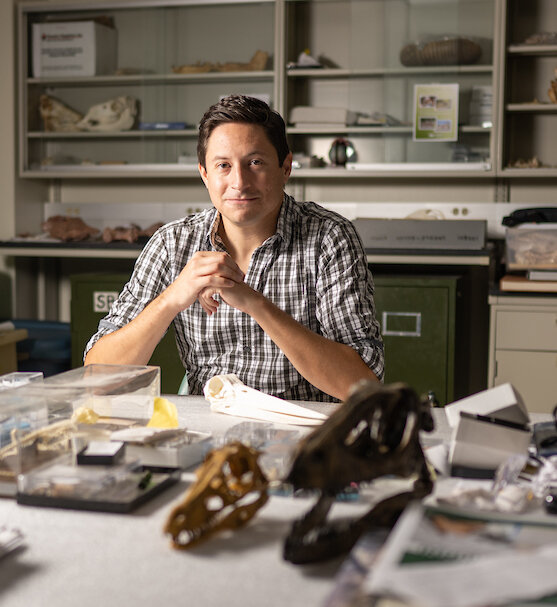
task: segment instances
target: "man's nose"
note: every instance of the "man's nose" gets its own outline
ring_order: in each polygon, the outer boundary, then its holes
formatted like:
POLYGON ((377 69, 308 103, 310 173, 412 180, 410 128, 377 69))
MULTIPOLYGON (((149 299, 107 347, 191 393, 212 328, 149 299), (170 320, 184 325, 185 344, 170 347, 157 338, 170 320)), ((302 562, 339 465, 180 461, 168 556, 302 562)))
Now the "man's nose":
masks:
POLYGON ((248 178, 248 168, 238 164, 233 167, 231 177, 232 177, 231 184, 234 189, 242 190, 245 186, 248 178))

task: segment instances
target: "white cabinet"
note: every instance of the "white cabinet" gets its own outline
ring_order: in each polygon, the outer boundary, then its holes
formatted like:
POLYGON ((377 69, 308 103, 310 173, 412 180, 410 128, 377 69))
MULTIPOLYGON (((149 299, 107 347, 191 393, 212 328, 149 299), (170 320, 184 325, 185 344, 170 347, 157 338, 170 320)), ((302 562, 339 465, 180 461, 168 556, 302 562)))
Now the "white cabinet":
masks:
POLYGON ((557 38, 544 32, 557 32, 557 4, 552 0, 255 0, 101 0, 28 1, 18 2, 19 158, 21 176, 42 178, 111 177, 197 177, 193 164, 198 122, 204 110, 223 94, 242 93, 264 96, 288 120, 294 106, 336 107, 371 116, 377 120, 345 124, 287 124, 291 147, 302 159, 323 158, 326 166, 302 161, 292 176, 301 179, 364 179, 369 177, 502 178, 526 177, 552 178, 557 175, 557 154, 554 140, 557 106, 547 95, 555 68, 557 38), (33 72, 32 28, 34 24, 100 19, 111 22, 117 34, 117 71, 103 75, 70 77, 38 77, 33 72), (41 95, 53 96, 83 114, 92 106, 123 95, 136 98, 139 110, 134 128, 115 133, 46 131, 38 113, 41 95), (414 85, 459 84, 457 141, 430 143, 413 139, 414 85), (351 170, 329 164, 329 150, 337 138, 347 139, 358 153, 351 170), (183 127, 163 130, 139 130, 138 123, 183 123, 183 127), (306 48, 321 67, 295 65, 306 48), (268 58, 261 66, 250 62, 258 50, 268 58), (473 43, 481 52, 477 57, 466 44, 473 43), (186 74, 172 71, 184 65, 186 74))
POLYGON ((504 91, 504 98, 501 107, 502 138, 501 171, 502 176, 557 177, 557 148, 554 143, 557 130, 557 35, 557 3, 553 0, 537 0, 531 3, 520 0, 507 0, 506 5, 506 21, 507 25, 503 48, 504 67, 501 71, 501 87, 504 91), (547 92, 553 89, 553 101, 547 92), (551 85, 553 80, 555 91, 551 85))
POLYGON ((502 0, 127 0, 77 2, 22 2, 18 3, 20 98, 20 175, 44 178, 171 176, 197 176, 194 165, 197 124, 204 110, 222 95, 236 92, 264 96, 287 120, 294 106, 338 107, 364 114, 392 115, 399 123, 301 126, 289 123, 288 134, 294 153, 325 158, 327 167, 303 167, 294 171, 294 177, 363 177, 375 175, 432 175, 473 177, 494 175, 495 133, 492 119, 480 123, 470 115, 473 87, 492 87, 497 78, 498 8, 502 0), (33 72, 33 24, 91 20, 101 18, 117 31, 117 72, 79 77, 38 77, 33 72), (83 115, 92 106, 123 95, 137 99, 138 117, 132 129, 116 132, 47 132, 38 112, 41 95, 56 98, 83 115), (458 142, 426 143, 413 141, 412 128, 414 84, 454 83, 459 85, 458 142), (358 171, 329 166, 329 147, 337 137, 348 138, 358 152, 358 171), (403 47, 430 40, 436 43, 434 56, 417 63, 400 58, 403 47), (288 69, 306 48, 322 63, 322 68, 288 69), (481 51, 481 56, 469 60, 457 41, 469 38, 481 51), (139 123, 185 123, 182 127, 163 130, 139 130, 139 123), (266 54, 268 61, 252 70, 248 67, 257 50, 266 54), (456 41, 458 51, 443 46, 442 37, 456 41), (184 74, 172 70, 178 66, 186 66, 184 74))
POLYGON ((490 334, 489 387, 508 382, 512 383, 521 394, 528 409, 535 412, 551 412, 557 403, 557 297, 547 296, 534 297, 509 295, 490 296, 490 334))
POLYGON ((129 1, 117 0, 113 2, 23 2, 18 5, 20 37, 19 55, 20 71, 20 174, 26 177, 79 177, 198 176, 196 168, 197 125, 204 111, 222 95, 239 93, 262 96, 276 104, 275 2, 271 0, 215 1, 129 1), (38 77, 33 73, 32 25, 39 23, 83 21, 96 19, 111 23, 117 34, 117 70, 113 73, 73 77, 58 76, 38 77), (39 113, 40 98, 45 95, 60 101, 83 115, 93 106, 121 96, 132 97, 136 102, 138 113, 133 128, 115 132, 47 131, 39 113), (174 123, 170 129, 141 130, 148 123, 174 123))
POLYGON ((425 172, 434 175, 485 176, 494 175, 495 132, 493 114, 489 108, 481 121, 473 109, 472 96, 483 91, 495 108, 496 48, 499 23, 496 18, 498 3, 494 0, 442 1, 412 0, 290 0, 286 2, 286 37, 285 114, 288 118, 295 106, 338 107, 376 118, 376 125, 365 118, 350 126, 318 124, 313 125, 291 124, 288 130, 293 149, 307 157, 318 156, 329 162, 329 150, 335 138, 347 138, 356 150, 357 160, 346 169, 340 167, 304 168, 294 172, 294 176, 319 177, 355 177, 397 175, 421 175, 425 172), (417 104, 414 100, 414 86, 437 84, 458 84, 458 141, 414 141, 412 125, 417 104), (305 48, 322 66, 304 68, 296 61, 305 48))

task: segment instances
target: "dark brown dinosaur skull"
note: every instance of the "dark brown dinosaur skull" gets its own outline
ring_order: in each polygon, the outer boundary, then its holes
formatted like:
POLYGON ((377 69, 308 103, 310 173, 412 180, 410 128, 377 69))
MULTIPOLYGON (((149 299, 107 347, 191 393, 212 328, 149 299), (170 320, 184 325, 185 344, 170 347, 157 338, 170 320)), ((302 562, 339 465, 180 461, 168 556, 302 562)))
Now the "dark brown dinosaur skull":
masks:
POLYGON ((246 524, 268 500, 267 481, 257 462, 258 452, 239 442, 233 442, 223 447, 209 452, 204 462, 196 471, 196 482, 192 485, 181 503, 172 510, 166 523, 164 531, 171 536, 173 547, 183 549, 192 547, 204 541, 220 531, 236 529, 246 524))
POLYGON ((429 404, 420 401, 416 394, 409 386, 402 384, 383 386, 375 381, 363 381, 356 386, 347 400, 320 426, 299 443, 291 469, 286 480, 296 489, 314 489, 320 491, 320 496, 314 507, 300 520, 294 524, 284 544, 284 558, 294 563, 304 563, 325 560, 349 551, 357 539, 365 530, 378 526, 392 526, 410 500, 421 498, 431 492, 433 484, 419 440, 419 430, 433 431, 433 421, 429 404), (327 521, 327 516, 337 494, 352 484, 370 481, 386 475, 408 478, 417 475, 411 490, 388 498, 378 503, 366 515, 351 521, 327 521))

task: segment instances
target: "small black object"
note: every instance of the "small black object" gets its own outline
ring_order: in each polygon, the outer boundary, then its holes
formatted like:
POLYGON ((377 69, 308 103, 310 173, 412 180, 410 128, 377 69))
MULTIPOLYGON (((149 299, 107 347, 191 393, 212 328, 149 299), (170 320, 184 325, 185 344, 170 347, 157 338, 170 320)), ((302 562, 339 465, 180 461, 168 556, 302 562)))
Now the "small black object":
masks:
POLYGON ((548 457, 553 455, 557 455, 557 404, 552 411, 553 421, 536 423, 533 427, 533 440, 537 451, 537 455, 543 457, 548 457))
POLYGON ((546 495, 544 499, 544 506, 546 511, 551 514, 557 514, 557 488, 552 488, 546 495))
POLYGON ((118 441, 92 441, 85 446, 77 455, 77 465, 115 465, 121 462, 125 454, 125 443, 118 441))
POLYGON ((513 211, 510 215, 503 217, 502 224, 509 227, 513 227, 522 223, 557 223, 557 208, 553 207, 539 207, 535 208, 520 209, 513 211))

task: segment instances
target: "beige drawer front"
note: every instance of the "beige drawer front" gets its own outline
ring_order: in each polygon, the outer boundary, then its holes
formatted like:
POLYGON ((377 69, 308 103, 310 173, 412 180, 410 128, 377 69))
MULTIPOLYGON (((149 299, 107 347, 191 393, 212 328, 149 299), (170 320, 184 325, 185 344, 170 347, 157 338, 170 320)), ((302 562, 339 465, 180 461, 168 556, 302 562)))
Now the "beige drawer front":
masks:
POLYGON ((532 412, 551 412, 557 403, 557 353, 543 352, 505 351, 498 350, 495 355, 496 361, 496 371, 494 384, 498 385, 509 382, 518 390, 522 397, 528 410, 532 412))
POLYGON ((499 310, 496 316, 496 349, 509 349, 557 351, 557 312, 532 312, 499 310))

